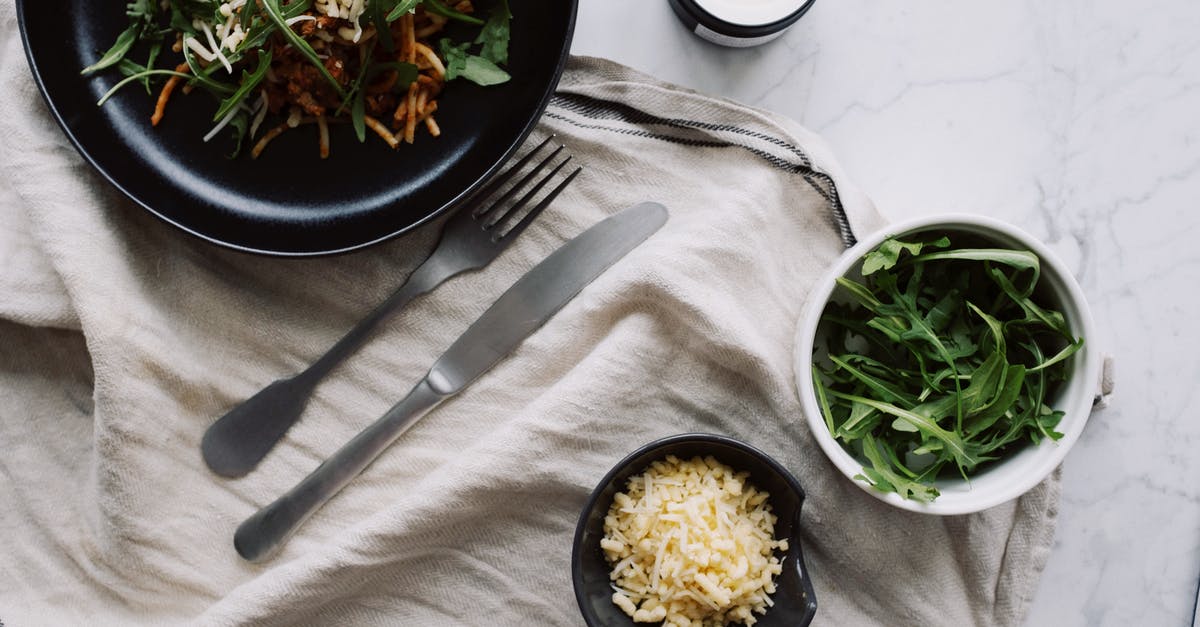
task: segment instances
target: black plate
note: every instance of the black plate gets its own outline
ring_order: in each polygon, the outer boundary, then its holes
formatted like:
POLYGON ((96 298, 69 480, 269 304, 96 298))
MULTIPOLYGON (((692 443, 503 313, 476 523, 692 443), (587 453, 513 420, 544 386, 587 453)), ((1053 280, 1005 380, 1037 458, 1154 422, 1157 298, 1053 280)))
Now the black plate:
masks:
POLYGON ((126 195, 162 219, 204 239, 239 250, 279 255, 314 255, 352 250, 398 235, 442 213, 470 195, 514 152, 535 126, 556 86, 568 55, 578 0, 509 0, 513 14, 509 70, 514 79, 506 84, 485 88, 463 81, 452 81, 440 98, 437 119, 443 135, 435 139, 419 129, 416 143, 393 150, 368 131, 367 142, 359 143, 348 123, 331 127, 331 158, 318 157, 315 126, 301 127, 275 139, 258 159, 226 157, 234 148, 226 133, 204 143, 216 102, 201 92, 172 99, 164 121, 154 128, 149 122, 155 99, 136 84, 123 89, 101 108, 95 103, 121 76, 115 72, 84 78, 79 71, 110 46, 127 22, 122 3, 55 0, 17 0, 18 22, 35 79, 59 123, 86 160, 126 195))

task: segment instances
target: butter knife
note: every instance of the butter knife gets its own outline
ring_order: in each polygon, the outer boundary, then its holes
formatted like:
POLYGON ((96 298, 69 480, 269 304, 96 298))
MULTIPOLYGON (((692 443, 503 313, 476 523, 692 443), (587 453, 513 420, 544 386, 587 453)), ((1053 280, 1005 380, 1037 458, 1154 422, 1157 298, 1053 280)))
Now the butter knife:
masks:
POLYGON ((270 557, 304 521, 359 474, 414 423, 439 404, 459 392, 501 360, 601 273, 660 228, 668 218, 666 208, 656 203, 641 203, 603 220, 563 245, 518 280, 453 343, 405 398, 343 446, 292 489, 245 520, 234 533, 235 550, 246 560, 257 562, 270 557))

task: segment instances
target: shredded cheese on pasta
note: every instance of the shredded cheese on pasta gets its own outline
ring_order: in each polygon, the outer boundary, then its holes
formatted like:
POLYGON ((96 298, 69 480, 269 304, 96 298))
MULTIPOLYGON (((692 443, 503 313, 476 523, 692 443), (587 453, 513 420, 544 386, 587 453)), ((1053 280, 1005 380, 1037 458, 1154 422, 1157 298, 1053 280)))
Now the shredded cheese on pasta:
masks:
POLYGON ((751 626, 773 604, 769 595, 775 591, 774 577, 782 571, 775 550, 787 551, 787 541, 773 539, 776 519, 767 502, 768 495, 747 484, 748 473, 738 472, 710 457, 682 460, 670 455, 628 481, 626 492, 618 493, 605 519, 601 548, 612 567, 613 602, 636 622, 659 622, 672 626, 706 626, 740 622, 751 626))
MULTIPOLYGON (((225 65, 228 72, 232 73, 233 69, 225 57, 224 51, 234 51, 247 35, 241 24, 237 13, 249 0, 230 0, 219 5, 218 13, 225 20, 212 23, 199 19, 193 19, 193 27, 204 36, 202 41, 190 36, 184 43, 207 62, 218 61, 225 65)), ((314 6, 316 12, 334 18, 346 19, 354 26, 341 33, 343 37, 356 43, 362 38, 363 32, 359 20, 366 9, 366 0, 317 0, 314 6)), ((299 22, 315 20, 313 15, 301 15, 287 20, 289 27, 299 22)))
POLYGON ((352 35, 348 38, 357 43, 363 34, 359 19, 366 9, 366 0, 317 0, 314 7, 317 11, 331 17, 345 19, 353 24, 352 35))

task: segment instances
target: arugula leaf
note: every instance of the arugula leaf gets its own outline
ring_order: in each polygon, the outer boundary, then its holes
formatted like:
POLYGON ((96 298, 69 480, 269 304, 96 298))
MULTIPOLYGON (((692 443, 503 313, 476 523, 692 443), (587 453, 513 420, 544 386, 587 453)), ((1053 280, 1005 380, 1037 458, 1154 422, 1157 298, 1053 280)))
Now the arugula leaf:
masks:
MULTIPOLYGON (((258 15, 252 11, 243 12, 243 23, 248 19, 253 23, 246 30, 246 36, 236 49, 236 53, 241 53, 263 47, 268 37, 277 30, 276 22, 270 19, 251 19, 258 15), (245 18, 248 13, 252 18, 245 18)), ((311 7, 311 0, 304 1, 295 1, 283 8, 282 15, 285 21, 301 15, 311 7)))
POLYGON ((465 65, 459 74, 463 78, 482 86, 488 86, 505 83, 511 79, 510 75, 490 61, 482 57, 474 55, 470 55, 466 57, 465 65))
POLYGON ((452 80, 460 75, 466 66, 466 58, 471 55, 467 51, 470 46, 470 41, 455 45, 449 38, 443 38, 439 40, 439 47, 446 70, 446 80, 452 80))
POLYGON ((148 24, 152 22, 157 17, 159 4, 153 0, 133 0, 126 5, 126 15, 133 19, 138 19, 148 24))
POLYGON ((384 62, 380 63, 372 63, 367 73, 367 80, 369 81, 379 74, 388 71, 393 71, 398 73, 395 85, 393 86, 392 90, 398 93, 406 92, 411 83, 417 80, 419 71, 416 65, 404 62, 384 62))
POLYGON ((118 37, 112 47, 94 63, 86 67, 81 71, 81 75, 87 75, 112 66, 121 61, 138 40, 144 26, 139 21, 130 24, 118 37))
POLYGON ((190 48, 184 45, 182 53, 192 75, 187 77, 191 84, 196 84, 214 93, 225 95, 233 93, 236 88, 212 78, 211 75, 221 67, 219 64, 213 64, 205 68, 197 61, 190 48))
POLYGON ((365 93, 362 89, 355 92, 351 110, 351 122, 357 139, 360 143, 365 142, 366 136, 365 93))
MULTIPOLYGON (((335 114, 339 115, 344 111, 349 99, 352 126, 360 143, 364 142, 366 137, 365 114, 365 95, 364 86, 367 81, 370 68, 370 64, 364 63, 354 81, 348 94, 335 114)), ((374 50, 373 41, 368 47, 364 58, 370 58, 374 50)))
POLYGON ((427 12, 474 25, 481 26, 485 24, 483 20, 460 12, 453 9, 444 4, 439 0, 422 0, 422 4, 427 12))
MULTIPOLYGON (((292 46, 299 51, 317 69, 339 96, 346 98, 346 91, 342 86, 330 73, 311 46, 286 23, 282 8, 279 0, 262 0, 261 5, 271 20, 292 46)), ((311 4, 308 0, 300 2, 294 2, 291 6, 311 4)))
MULTIPOLYGON (((159 33, 153 28, 158 12, 158 4, 153 0, 134 0, 126 4, 126 15, 130 18, 129 25, 118 36, 112 46, 94 63, 81 70, 81 75, 88 75, 113 66, 123 61, 134 45, 141 40, 161 40, 159 33)), ((156 47, 152 49, 148 67, 152 67, 154 58, 157 54, 156 47)), ((145 86, 149 89, 148 80, 145 86)))
POLYGON ((151 76, 143 74, 149 68, 145 65, 140 64, 127 58, 123 58, 114 66, 123 76, 128 77, 136 74, 140 76, 145 89, 148 95, 152 95, 151 80, 151 76))
POLYGON ((421 1, 422 0, 401 0, 386 14, 386 22, 393 22, 403 16, 404 14, 412 12, 421 1))
POLYGON ((191 34, 195 34, 196 30, 193 26, 193 20, 198 18, 211 21, 219 5, 210 1, 202 0, 169 0, 170 16, 170 28, 175 32, 191 34))
POLYGON ((259 55, 258 64, 253 72, 243 71, 239 87, 229 97, 222 101, 214 116, 213 120, 218 121, 224 118, 229 111, 240 104, 264 79, 270 67, 272 53, 269 49, 259 55))
POLYGON ((456 45, 446 38, 442 38, 439 43, 440 50, 445 61, 447 80, 452 80, 460 77, 482 86, 488 86, 503 83, 511 79, 510 75, 490 61, 484 58, 467 52, 471 42, 456 45))
POLYGON ((153 95, 151 80, 152 76, 144 74, 145 71, 154 67, 155 61, 161 50, 160 41, 151 46, 147 63, 143 65, 128 58, 122 58, 115 66, 118 72, 127 77, 134 74, 138 74, 145 90, 148 95, 153 95))
POLYGON ((890 404, 864 397, 829 391, 832 397, 839 398, 863 405, 894 416, 923 436, 939 441, 951 454, 961 468, 973 468, 979 461, 972 447, 957 433, 940 426, 935 418, 914 410, 905 410, 890 404))
POLYGON ((249 6, 244 6, 239 15, 239 23, 244 32, 252 28, 256 14, 249 6))
POLYGON ((118 91, 125 86, 136 81, 140 81, 149 76, 178 76, 185 79, 192 79, 191 75, 171 70, 159 69, 149 69, 142 71, 133 73, 115 84, 98 100, 97 105, 102 105, 106 102, 118 91))
MULTIPOLYGON (((157 40, 151 46, 148 55, 148 59, 145 65, 146 68, 154 67, 162 49, 162 40, 157 40)), ((148 94, 152 94, 151 84, 148 77, 143 81, 144 87, 148 94)))
POLYGON ((513 17, 507 0, 501 0, 491 11, 488 19, 481 29, 473 43, 481 44, 479 55, 491 62, 498 65, 505 65, 508 61, 508 50, 510 38, 510 22, 513 17))
POLYGON ((397 76, 392 91, 399 93, 406 91, 411 83, 417 80, 419 70, 415 65, 404 62, 386 62, 364 65, 361 69, 359 75, 352 84, 347 98, 335 114, 340 115, 349 104, 352 125, 359 141, 363 142, 366 138, 365 108, 366 86, 375 76, 388 71, 396 72, 397 76))
MULTIPOLYGON (((376 37, 384 49, 384 50, 390 53, 395 51, 395 46, 388 20, 386 18, 384 2, 377 0, 368 3, 363 17, 368 19, 375 27, 376 37)), ((366 55, 369 59, 370 52, 366 55)))
POLYGON ((895 471, 896 466, 884 458, 879 449, 880 444, 868 434, 863 439, 863 452, 871 464, 870 468, 864 467, 862 477, 876 487, 884 491, 899 493, 902 497, 922 502, 932 502, 939 495, 939 491, 932 484, 928 484, 908 478, 895 471))
POLYGON ((227 158, 232 159, 236 158, 240 153, 244 140, 248 135, 250 123, 250 116, 244 111, 240 112, 229 122, 228 127, 233 130, 234 147, 231 153, 227 155, 227 158))
POLYGON ((865 385, 869 389, 874 392, 876 397, 890 403, 896 404, 901 407, 910 409, 917 404, 916 399, 901 386, 894 382, 870 375, 864 370, 858 368, 850 363, 852 356, 839 357, 834 355, 830 355, 830 360, 865 385))
POLYGON ((813 379, 819 407, 829 432, 864 463, 863 472, 858 478, 881 490, 898 492, 906 498, 927 501, 938 497, 932 481, 951 471, 965 478, 1027 443, 1063 437, 1055 429, 1063 414, 1046 405, 1056 386, 1068 377, 1068 359, 1082 347, 1085 339, 1074 337, 1063 315, 1039 302, 1040 260, 1030 251, 952 245, 948 236, 932 236, 903 240, 889 239, 862 257, 861 281, 839 278, 837 284, 848 300, 831 302, 821 316, 828 354, 813 362, 813 379))
POLYGON ((919 255, 922 249, 927 246, 944 248, 949 245, 949 238, 944 237, 931 243, 913 242, 905 242, 892 238, 887 239, 877 248, 864 256, 862 264, 862 275, 868 276, 882 269, 890 269, 895 266, 903 252, 907 252, 913 256, 919 255))

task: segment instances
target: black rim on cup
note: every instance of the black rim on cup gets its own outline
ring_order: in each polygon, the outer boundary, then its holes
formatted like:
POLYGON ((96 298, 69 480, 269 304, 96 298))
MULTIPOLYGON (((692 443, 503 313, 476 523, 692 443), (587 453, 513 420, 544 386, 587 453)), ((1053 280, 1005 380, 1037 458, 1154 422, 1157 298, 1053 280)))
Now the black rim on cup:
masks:
POLYGON ((776 21, 759 25, 743 25, 730 23, 715 16, 704 9, 694 0, 669 0, 670 5, 677 15, 690 30, 695 30, 698 25, 725 36, 741 39, 753 39, 775 35, 795 23, 811 8, 816 0, 808 0, 793 12, 776 21))

